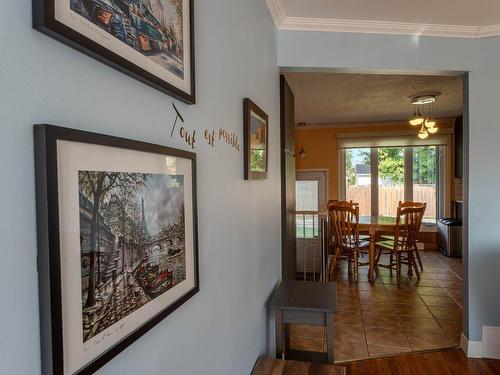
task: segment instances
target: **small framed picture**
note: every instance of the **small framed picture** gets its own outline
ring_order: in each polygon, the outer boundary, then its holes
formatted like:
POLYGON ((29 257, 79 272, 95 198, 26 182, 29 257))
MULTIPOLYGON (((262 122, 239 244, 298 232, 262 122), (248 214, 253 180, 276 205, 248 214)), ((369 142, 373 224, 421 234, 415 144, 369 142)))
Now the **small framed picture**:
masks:
POLYGON ((263 179, 267 179, 268 165, 268 115, 253 102, 249 99, 245 98, 243 103, 244 123, 244 176, 245 180, 263 179))
POLYGON ((189 152, 131 140, 47 125, 36 125, 34 129, 36 167, 39 289, 40 301, 43 374, 72 375, 92 374, 197 293, 199 289, 198 270, 196 191, 196 155, 189 152))
POLYGON ((33 0, 33 24, 34 28, 138 80, 189 104, 195 104, 195 72, 193 0, 150 0, 144 1, 128 0, 33 0))

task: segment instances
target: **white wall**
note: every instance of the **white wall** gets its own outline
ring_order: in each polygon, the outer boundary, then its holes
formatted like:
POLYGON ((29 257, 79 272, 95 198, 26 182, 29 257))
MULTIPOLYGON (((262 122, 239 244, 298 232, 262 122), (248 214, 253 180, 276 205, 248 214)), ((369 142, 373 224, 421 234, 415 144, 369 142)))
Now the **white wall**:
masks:
POLYGON ((469 237, 468 241, 469 251, 467 268, 469 297, 464 310, 466 321, 464 330, 469 339, 475 341, 481 341, 481 329, 483 325, 500 326, 500 301, 499 297, 500 283, 500 238, 499 234, 500 212, 500 170, 497 165, 500 158, 500 135, 499 100, 500 76, 500 38, 472 39, 397 36, 320 32, 278 31, 278 64, 282 67, 317 68, 323 69, 342 68, 365 70, 390 70, 394 69, 436 71, 450 70, 469 71, 469 148, 469 237))
MULTIPOLYGON (((259 354, 266 351, 266 311, 264 304, 280 275, 279 91, 276 55, 276 32, 264 1, 232 0, 195 1, 196 39, 197 106, 188 106, 177 103, 190 129, 197 129, 200 280, 200 292, 102 369, 101 374, 214 374, 247 374, 259 354), (212 150, 202 141, 202 129, 223 126, 238 133, 242 143, 242 98, 249 96, 270 115, 270 173, 267 181, 243 182, 243 152, 237 152, 222 143, 212 150)), ((138 82, 36 31, 31 29, 31 0, 2 1, 2 20, 0 26, 0 205, 2 214, 0 218, 0 373, 7 375, 35 375, 40 373, 38 294, 36 263, 35 200, 32 123, 49 123, 156 143, 186 149, 190 148, 177 138, 169 139, 170 126, 174 118, 170 97, 138 82)))

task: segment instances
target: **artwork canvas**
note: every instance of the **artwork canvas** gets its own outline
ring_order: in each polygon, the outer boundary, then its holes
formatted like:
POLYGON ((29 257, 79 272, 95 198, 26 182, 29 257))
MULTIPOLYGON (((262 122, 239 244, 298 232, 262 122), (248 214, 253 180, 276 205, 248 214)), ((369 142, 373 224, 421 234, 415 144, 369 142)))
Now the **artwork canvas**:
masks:
POLYGON ((178 175, 92 171, 79 171, 79 208, 82 269, 81 267, 83 334, 85 342, 148 303, 186 279, 183 177, 178 175))
POLYGON ((250 114, 251 117, 250 122, 250 170, 253 172, 266 172, 267 162, 267 156, 266 152, 267 144, 267 125, 266 121, 262 119, 259 115, 251 111, 250 114))
POLYGON ((199 291, 198 274, 196 200, 196 157, 193 153, 141 142, 47 125, 36 125, 35 133, 39 247, 38 251, 43 374, 92 374, 199 291))
POLYGON ((193 0, 34 0, 34 27, 150 85, 174 96, 190 104, 195 102, 194 81, 194 47, 193 0))
POLYGON ((268 159, 268 118, 267 114, 248 98, 244 100, 244 118, 245 150, 244 171, 245 179, 261 179, 267 177, 268 159))

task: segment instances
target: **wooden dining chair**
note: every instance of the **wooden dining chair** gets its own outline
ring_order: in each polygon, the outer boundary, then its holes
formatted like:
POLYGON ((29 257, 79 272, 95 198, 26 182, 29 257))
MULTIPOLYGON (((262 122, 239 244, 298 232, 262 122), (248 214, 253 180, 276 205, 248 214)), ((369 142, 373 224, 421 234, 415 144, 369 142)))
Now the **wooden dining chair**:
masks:
MULTIPOLYGON (((419 207, 426 206, 426 204, 421 202, 405 201, 399 201, 398 207, 419 207)), ((417 245, 418 240, 416 238, 414 245, 414 253, 418 261, 421 271, 423 271, 423 264, 421 260, 417 245)), ((393 239, 393 236, 383 235, 382 238, 385 239, 393 239)))
MULTIPOLYGON (((347 201, 337 200, 329 200, 327 204, 327 208, 328 208, 333 204, 340 205, 344 205, 356 207, 359 207, 359 203, 355 202, 354 202, 351 200, 347 201)), ((362 240, 370 240, 370 236, 368 235, 363 234, 359 234, 359 238, 362 240)), ((363 257, 363 252, 362 255, 363 257)))
POLYGON ((406 264, 409 270, 414 267, 417 278, 420 279, 420 274, 413 254, 417 236, 419 232, 424 213, 427 205, 425 203, 418 206, 398 206, 397 211, 396 225, 391 239, 383 239, 375 244, 377 254, 376 259, 376 269, 378 273, 378 267, 388 268, 391 272, 396 269, 397 282, 398 286, 400 285, 401 273, 401 268, 402 264, 406 264), (385 254, 390 255, 389 264, 380 264, 380 257, 385 254))
POLYGON ((360 239, 359 230, 359 206, 345 201, 337 201, 328 205, 330 226, 331 240, 330 253, 332 257, 329 269, 330 276, 340 260, 347 260, 349 264, 353 263, 354 268, 355 278, 357 279, 359 266, 368 264, 368 262, 364 263, 359 263, 359 256, 364 253, 368 253, 370 242, 366 240, 360 239))

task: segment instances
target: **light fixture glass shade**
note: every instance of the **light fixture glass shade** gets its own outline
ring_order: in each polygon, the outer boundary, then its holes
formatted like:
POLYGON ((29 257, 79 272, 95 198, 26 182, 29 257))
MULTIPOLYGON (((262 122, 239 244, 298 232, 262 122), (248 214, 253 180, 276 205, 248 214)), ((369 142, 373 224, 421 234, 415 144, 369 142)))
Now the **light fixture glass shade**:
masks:
POLYGON ((418 109, 418 112, 413 115, 410 119, 409 121, 410 125, 414 126, 421 125, 424 121, 425 120, 420 113, 420 109, 418 109))
POLYGON ((433 128, 435 127, 436 123, 436 122, 432 116, 429 116, 425 122, 425 125, 428 129, 433 128))
POLYGON ((422 126, 418 133, 418 137, 421 139, 426 139, 429 135, 428 131, 424 125, 422 125, 422 126))
POLYGON ((427 131, 429 134, 433 134, 437 133, 438 129, 437 127, 431 127, 433 128, 428 128, 427 131))

